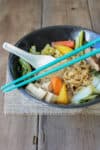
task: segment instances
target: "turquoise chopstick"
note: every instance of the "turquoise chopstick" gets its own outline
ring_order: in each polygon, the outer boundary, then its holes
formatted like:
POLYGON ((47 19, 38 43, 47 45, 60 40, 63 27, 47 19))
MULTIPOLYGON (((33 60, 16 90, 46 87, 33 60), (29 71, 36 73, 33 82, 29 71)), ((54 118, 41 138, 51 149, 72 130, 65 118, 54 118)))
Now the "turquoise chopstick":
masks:
POLYGON ((17 79, 9 83, 7 83, 7 84, 2 86, 1 89, 2 90, 8 87, 9 86, 10 86, 23 80, 41 71, 53 65, 54 65, 59 62, 72 56, 80 52, 93 45, 97 43, 98 42, 100 42, 100 38, 98 38, 94 40, 90 42, 89 42, 86 44, 76 49, 69 53, 62 56, 47 64, 42 66, 35 70, 17 79))
POLYGON ((29 79, 16 85, 9 87, 4 90, 4 92, 9 92, 17 88, 25 85, 29 83, 40 79, 48 75, 56 72, 70 66, 83 60, 84 60, 89 57, 96 55, 98 53, 100 53, 100 49, 96 49, 92 51, 83 55, 76 58, 66 63, 61 65, 46 72, 31 78, 32 79, 29 79))

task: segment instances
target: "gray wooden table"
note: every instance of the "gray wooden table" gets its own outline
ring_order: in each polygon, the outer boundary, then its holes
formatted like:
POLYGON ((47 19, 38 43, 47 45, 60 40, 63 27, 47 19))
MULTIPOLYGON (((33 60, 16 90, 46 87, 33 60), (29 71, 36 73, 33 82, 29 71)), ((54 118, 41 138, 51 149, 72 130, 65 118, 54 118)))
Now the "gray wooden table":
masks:
MULTIPOLYGON (((3 113, 4 95, 0 92, 0 150, 60 150, 100 150, 100 117, 95 115, 88 115, 66 116, 30 116, 4 115, 3 113)), ((0 60, 0 86, 5 82, 6 71, 7 57, 8 57, 7 53, 2 50, 2 42, 6 41, 14 43, 21 37, 29 32, 41 27, 51 25, 65 24, 69 24, 80 25, 84 27, 90 28, 100 33, 100 0, 0 0, 0 60)))

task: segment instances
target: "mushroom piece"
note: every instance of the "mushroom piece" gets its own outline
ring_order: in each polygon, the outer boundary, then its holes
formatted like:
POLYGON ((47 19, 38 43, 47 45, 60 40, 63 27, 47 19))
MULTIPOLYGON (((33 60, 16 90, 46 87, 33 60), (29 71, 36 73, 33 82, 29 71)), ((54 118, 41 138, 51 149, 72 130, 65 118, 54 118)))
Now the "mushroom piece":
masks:
MULTIPOLYGON (((99 53, 98 57, 96 56, 91 57, 87 58, 87 62, 91 65, 91 67, 97 71, 100 71, 100 58, 99 60, 100 55, 99 53)), ((87 53, 93 50, 94 49, 88 48, 85 50, 85 53, 87 53)))
POLYGON ((41 85, 42 88, 48 91, 49 86, 50 82, 50 81, 46 82, 42 82, 44 83, 41 85))
POLYGON ((45 101, 51 103, 55 103, 56 101, 58 96, 50 92, 48 92, 45 98, 45 101))
POLYGON ((100 62, 100 54, 98 54, 96 56, 99 60, 99 64, 100 62))
POLYGON ((26 91, 33 96, 41 100, 46 96, 47 92, 48 91, 46 91, 41 88, 37 88, 34 84, 31 83, 26 86, 26 91))

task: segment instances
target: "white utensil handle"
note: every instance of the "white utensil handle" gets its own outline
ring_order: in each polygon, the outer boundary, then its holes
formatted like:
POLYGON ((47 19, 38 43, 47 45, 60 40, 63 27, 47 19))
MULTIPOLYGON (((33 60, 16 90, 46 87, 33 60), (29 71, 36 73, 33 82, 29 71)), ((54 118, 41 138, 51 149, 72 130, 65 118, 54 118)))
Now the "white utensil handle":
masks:
POLYGON ((6 42, 3 44, 3 48, 7 51, 11 53, 16 55, 25 60, 29 63, 31 64, 31 57, 34 57, 32 55, 27 52, 26 52, 23 50, 15 46, 13 46, 13 45, 6 42))

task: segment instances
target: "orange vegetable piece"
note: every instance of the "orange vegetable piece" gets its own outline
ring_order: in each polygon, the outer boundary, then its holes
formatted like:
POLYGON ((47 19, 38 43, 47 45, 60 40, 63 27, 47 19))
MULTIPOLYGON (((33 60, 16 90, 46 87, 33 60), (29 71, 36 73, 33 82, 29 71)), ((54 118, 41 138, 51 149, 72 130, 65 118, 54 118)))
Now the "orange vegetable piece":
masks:
POLYGON ((74 41, 70 40, 66 41, 60 41, 52 42, 52 46, 55 47, 55 45, 60 45, 69 47, 73 49, 74 49, 75 45, 74 41))
POLYGON ((58 104, 68 104, 69 102, 68 93, 67 88, 64 82, 62 86, 62 87, 58 96, 57 101, 58 104))
POLYGON ((55 77, 52 77, 50 85, 50 90, 53 91, 54 94, 59 95, 59 93, 63 84, 63 82, 61 78, 57 76, 53 76, 55 77), (51 90, 51 88, 52 88, 52 89, 51 90))

